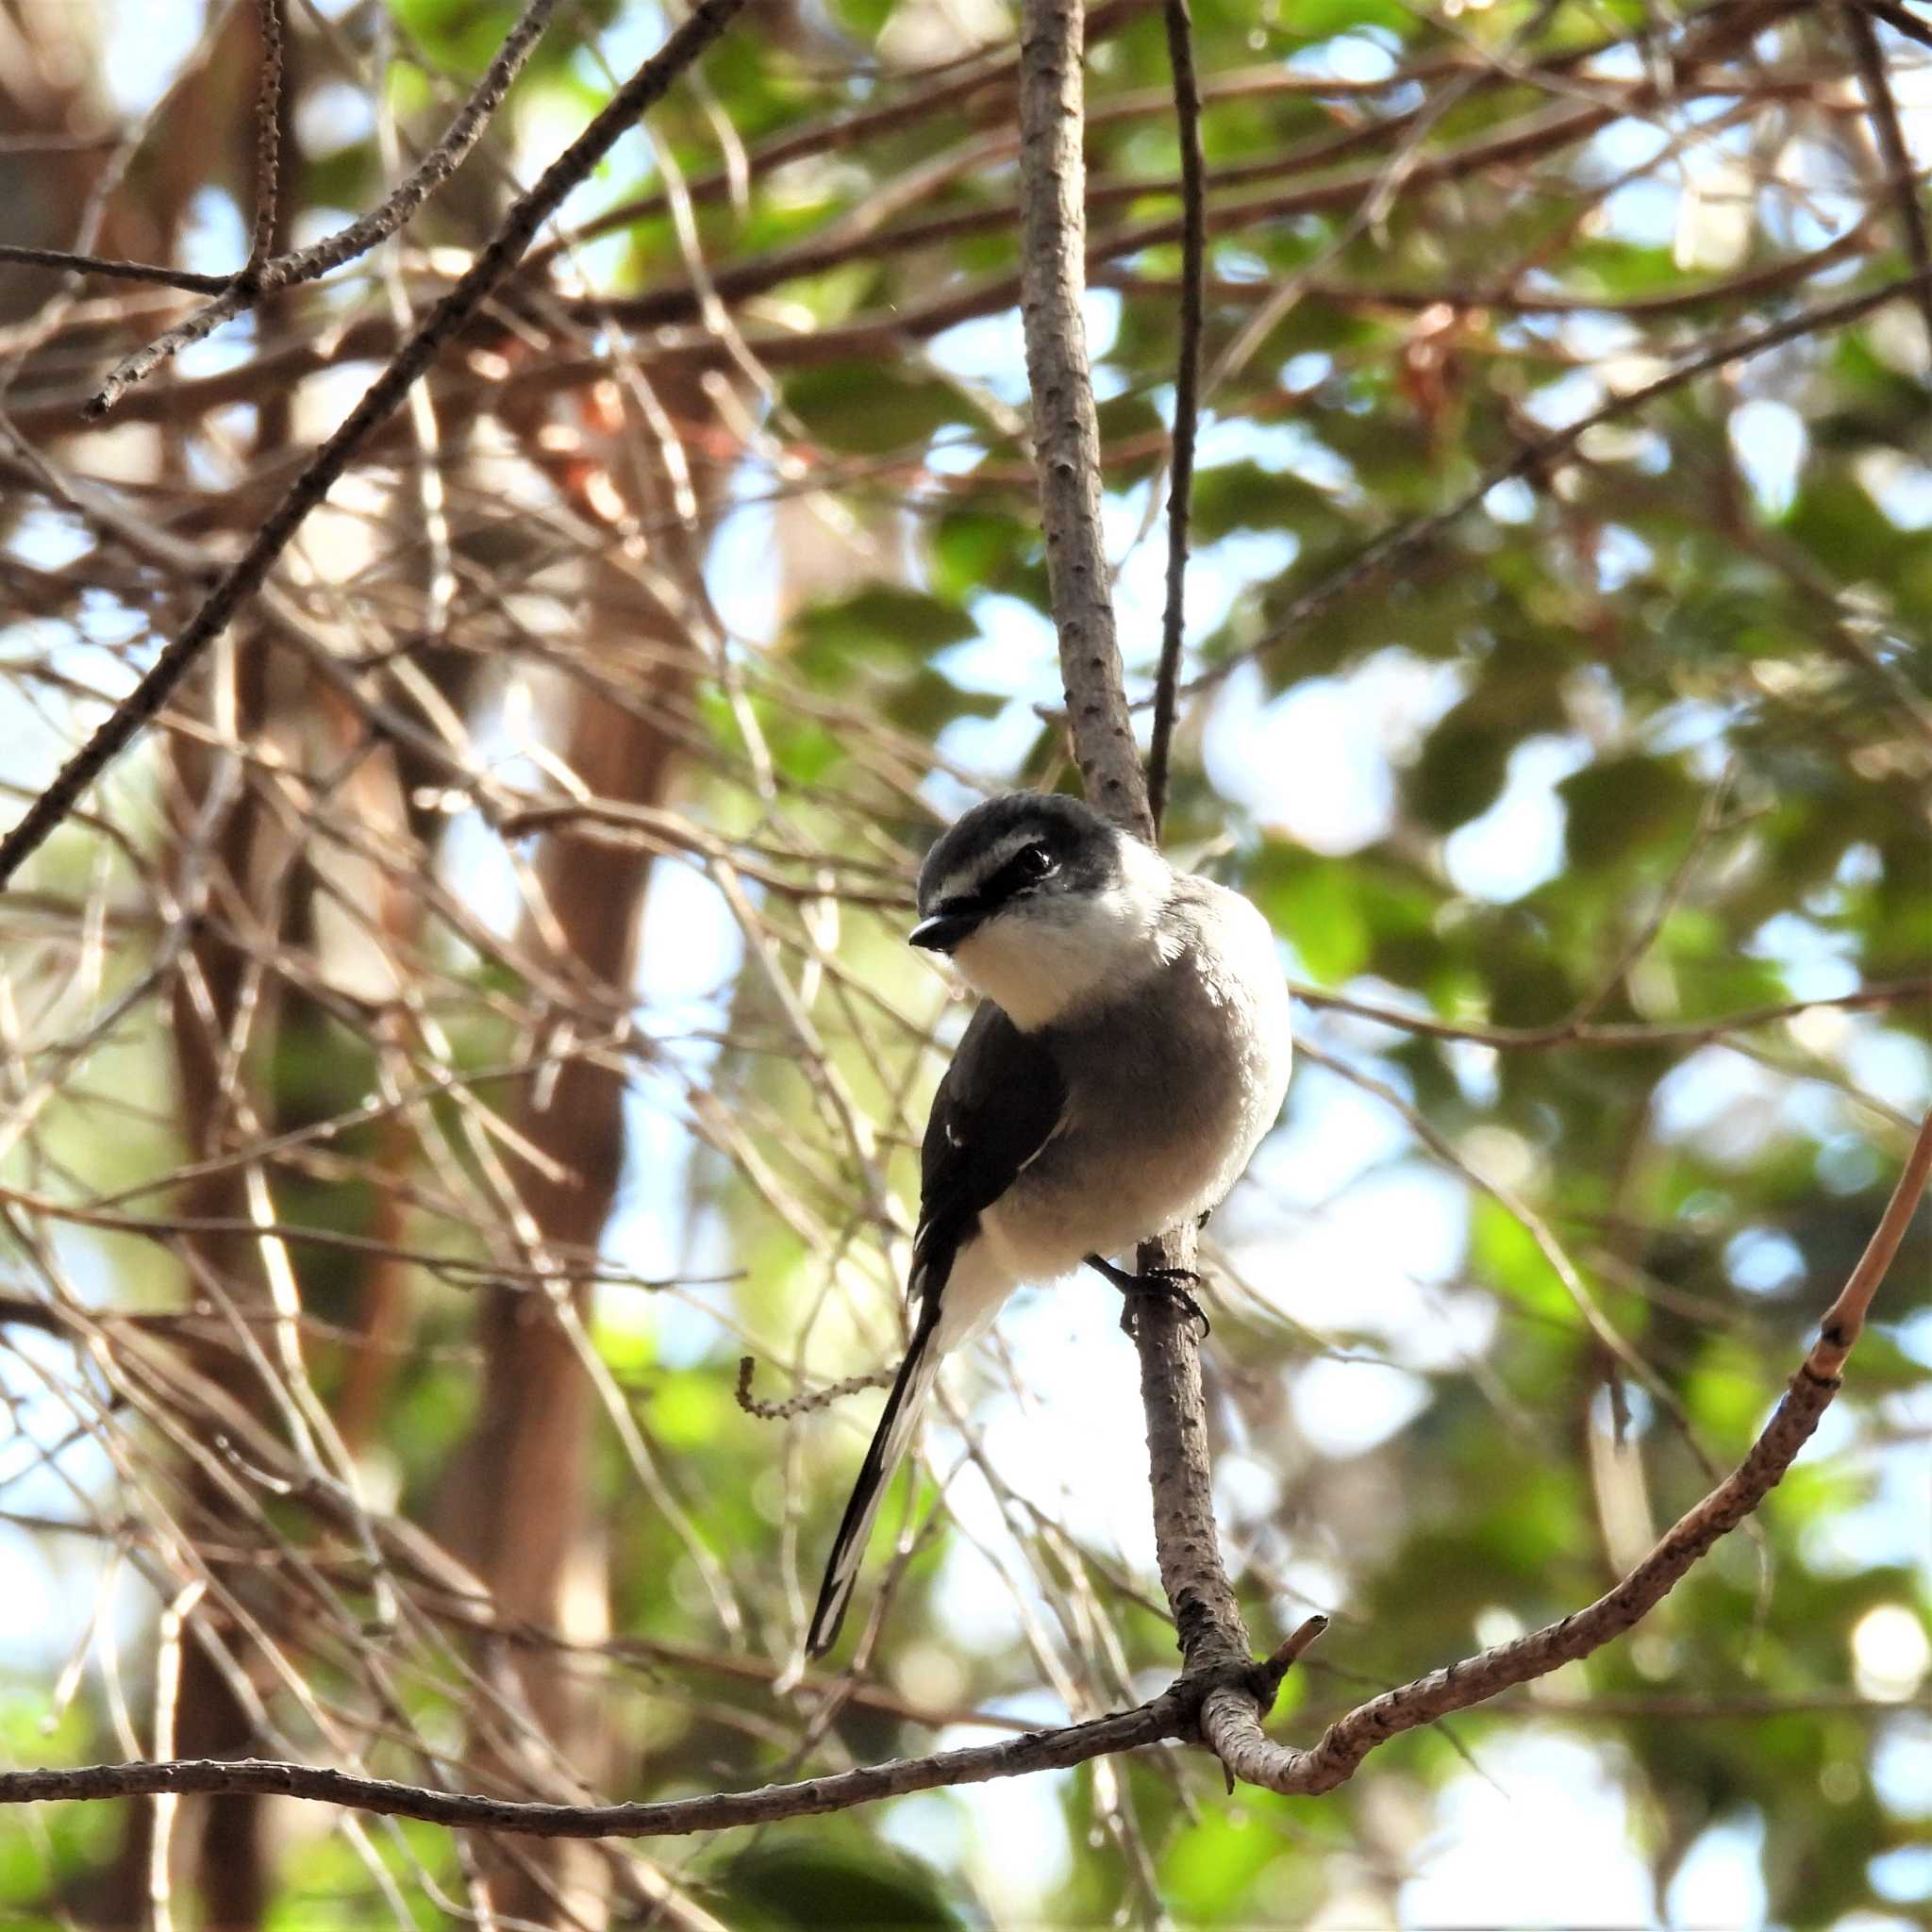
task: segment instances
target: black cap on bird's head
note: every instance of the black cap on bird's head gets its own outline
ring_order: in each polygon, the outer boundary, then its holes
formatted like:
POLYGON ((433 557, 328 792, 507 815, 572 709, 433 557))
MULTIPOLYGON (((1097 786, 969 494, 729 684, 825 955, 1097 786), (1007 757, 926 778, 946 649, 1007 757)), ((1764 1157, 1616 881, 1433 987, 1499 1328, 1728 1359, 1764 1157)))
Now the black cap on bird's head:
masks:
POLYGON ((908 937, 913 945, 948 954, 998 914, 1035 901, 1105 892, 1123 877, 1122 834, 1082 801, 1062 794, 1016 792, 990 799, 970 809, 934 843, 921 869, 916 894, 922 920, 908 937))

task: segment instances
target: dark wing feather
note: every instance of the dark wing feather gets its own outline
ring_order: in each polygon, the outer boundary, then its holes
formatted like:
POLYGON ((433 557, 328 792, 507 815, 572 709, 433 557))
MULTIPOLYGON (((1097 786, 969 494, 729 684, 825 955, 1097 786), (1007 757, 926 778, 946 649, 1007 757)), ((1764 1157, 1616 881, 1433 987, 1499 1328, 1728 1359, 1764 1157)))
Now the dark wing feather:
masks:
POLYGON ((915 1241, 911 1288, 922 1296, 943 1285, 958 1247, 974 1231, 981 1212, 998 1199, 1024 1165, 1039 1153, 1063 1121, 1067 1089, 1047 1033, 1024 1034, 990 1000, 977 1008, 935 1097, 923 1144, 921 1213, 915 1241))
POLYGON ((893 1384, 832 1547, 808 1639, 808 1654, 820 1657, 834 1644, 856 1583, 873 1522, 891 1474, 907 1451, 938 1372, 941 1299, 959 1246, 973 1234, 982 1211, 995 1201, 1062 1124, 1066 1089, 1050 1044, 1041 1035, 1023 1035, 996 1006, 984 1002, 970 1023, 935 1098, 923 1145, 921 1219, 915 1235, 911 1290, 922 1301, 909 1348, 893 1384))

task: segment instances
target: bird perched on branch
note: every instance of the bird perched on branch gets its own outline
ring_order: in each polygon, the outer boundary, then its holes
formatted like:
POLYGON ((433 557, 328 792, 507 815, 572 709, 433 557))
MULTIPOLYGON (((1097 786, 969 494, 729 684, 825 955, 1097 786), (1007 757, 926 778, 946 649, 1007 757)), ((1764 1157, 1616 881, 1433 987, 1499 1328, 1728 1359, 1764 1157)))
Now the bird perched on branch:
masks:
POLYGON ((1203 1217, 1225 1197, 1278 1113, 1291 1064, 1289 1000, 1269 924, 1245 898, 1202 877, 1176 872, 1158 853, 1071 797, 1015 792, 975 806, 936 842, 920 872, 912 944, 947 956, 982 998, 936 1095, 923 1144, 921 1208, 911 1263, 912 1335, 833 1545, 807 1643, 815 1657, 835 1642, 885 1486, 908 1448, 943 1356, 980 1334, 1016 1286, 1093 1266, 1129 1293, 1162 1292, 1192 1307, 1182 1274, 1135 1275, 1109 1259, 1171 1228, 1203 1217))

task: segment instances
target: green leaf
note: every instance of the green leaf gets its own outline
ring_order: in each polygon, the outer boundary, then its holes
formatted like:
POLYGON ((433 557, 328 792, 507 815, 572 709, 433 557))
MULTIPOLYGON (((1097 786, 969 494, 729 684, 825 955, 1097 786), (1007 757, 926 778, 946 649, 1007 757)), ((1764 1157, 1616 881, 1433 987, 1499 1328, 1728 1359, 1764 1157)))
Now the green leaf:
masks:
POLYGON ((1574 1302, 1525 1224, 1489 1194, 1477 1194, 1472 1204, 1471 1261, 1475 1276, 1494 1287, 1520 1308, 1570 1329, 1581 1321, 1574 1302))
POLYGON ((1572 864, 1599 869, 1620 864, 1638 855, 1682 851, 1694 828, 1703 797, 1702 790, 1673 758, 1631 756, 1597 760, 1563 780, 1556 787, 1567 808, 1565 834, 1567 855, 1572 864))
POLYGON ((1201 542, 1212 542, 1238 529, 1292 530, 1306 537, 1332 532, 1340 522, 1328 493, 1294 475, 1248 460, 1205 469, 1196 475, 1193 504, 1193 524, 1201 542))
POLYGON ((728 1923, 748 1932, 805 1932, 805 1928, 874 1928, 874 1932, 951 1932, 962 1923, 947 1906, 934 1878, 905 1855, 874 1846, 861 1858, 841 1854, 828 1845, 802 1843, 768 1846, 735 1857, 723 1875, 723 1888, 734 1908, 726 1915, 728 1923))
POLYGON ((954 385, 874 362, 841 362, 802 370, 790 376, 784 386, 784 401, 813 439, 833 449, 872 457, 915 450, 944 425, 964 424, 986 435, 992 427, 954 385))
POLYGON ((962 605, 982 591, 1017 595, 1044 608, 1048 584, 1038 528, 1014 516, 972 508, 948 511, 935 522, 928 540, 934 591, 962 605))
POLYGON ((1245 887, 1276 929, 1291 941, 1313 976, 1333 985, 1353 976, 1366 964, 1373 942, 1371 927, 1348 865, 1297 851, 1279 841, 1271 841, 1249 869, 1245 887))
POLYGON ((974 638, 978 633, 973 619, 951 601, 895 585, 873 583, 842 599, 813 606, 793 619, 802 647, 808 653, 831 653, 849 658, 923 659, 935 651, 974 638))

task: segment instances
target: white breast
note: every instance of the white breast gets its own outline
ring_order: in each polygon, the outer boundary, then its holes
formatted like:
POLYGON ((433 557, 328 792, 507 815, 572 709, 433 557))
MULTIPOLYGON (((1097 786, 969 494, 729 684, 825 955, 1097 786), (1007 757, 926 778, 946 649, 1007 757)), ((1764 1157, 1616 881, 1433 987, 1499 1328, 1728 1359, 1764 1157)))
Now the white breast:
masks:
POLYGON ((1126 996, 1054 1029, 1070 1090, 1067 1125, 984 1217, 982 1231, 1008 1271, 1032 1280, 1069 1272, 1089 1253, 1116 1256, 1165 1229, 1193 1220, 1224 1198, 1279 1111, 1291 1061, 1290 1006, 1269 926, 1248 901, 1205 881, 1190 878, 1163 923, 1162 963, 1126 996))

